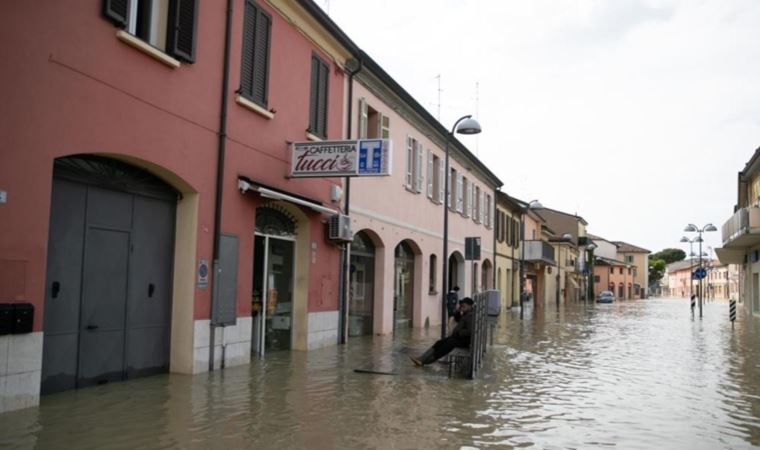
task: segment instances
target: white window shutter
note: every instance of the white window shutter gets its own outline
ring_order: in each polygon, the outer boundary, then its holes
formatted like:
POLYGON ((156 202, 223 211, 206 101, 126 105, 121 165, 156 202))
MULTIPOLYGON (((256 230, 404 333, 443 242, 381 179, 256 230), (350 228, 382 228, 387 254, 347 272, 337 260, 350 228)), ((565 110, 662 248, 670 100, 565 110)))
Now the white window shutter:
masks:
POLYGON ((463 176, 461 173, 457 173, 456 188, 456 212, 462 212, 463 204, 463 176))
POLYGON ((360 98, 359 103, 359 123, 358 138, 363 139, 367 137, 368 115, 368 106, 365 98, 360 98))
POLYGON ((466 180, 465 179, 464 187, 465 205, 464 209, 464 213, 465 217, 470 217, 471 215, 472 203, 471 199, 472 195, 472 183, 466 180))
POLYGON ((383 115, 379 113, 379 117, 378 124, 379 130, 378 136, 382 139, 390 139, 390 123, 389 125, 390 120, 389 116, 383 115))
POLYGON ((438 158, 438 163, 439 167, 438 168, 438 201, 443 204, 444 198, 444 184, 445 170, 444 163, 443 159, 438 158))
POLYGON ((427 153, 427 197, 431 199, 433 198, 433 181, 434 175, 433 155, 432 150, 428 150, 427 153))
POLYGON ((484 220, 484 214, 485 210, 484 205, 484 196, 485 192, 481 190, 479 198, 479 221, 482 223, 484 220))
POLYGON ((413 141, 411 137, 407 136, 406 157, 406 162, 407 166, 406 168, 405 185, 407 189, 412 189, 414 160, 413 149, 412 145, 413 141))
POLYGON ((415 172, 416 177, 415 190, 417 193, 421 193, 422 191, 424 179, 423 164, 423 149, 421 143, 415 141, 415 151, 416 155, 415 172))
POLYGON ((451 175, 452 170, 450 168, 448 176, 448 181, 447 185, 448 193, 447 197, 446 202, 447 207, 451 208, 452 206, 452 199, 454 194, 452 193, 453 181, 455 177, 451 175))

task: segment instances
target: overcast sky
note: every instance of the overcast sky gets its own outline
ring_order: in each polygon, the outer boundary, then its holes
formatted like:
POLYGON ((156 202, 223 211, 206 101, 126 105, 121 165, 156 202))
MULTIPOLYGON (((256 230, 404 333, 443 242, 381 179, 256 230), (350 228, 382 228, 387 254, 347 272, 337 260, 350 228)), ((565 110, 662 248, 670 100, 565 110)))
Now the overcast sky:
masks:
MULTIPOLYGON (((719 229, 732 213, 736 198, 736 176, 760 144, 760 0, 680 0, 656 1, 634 0, 383 0, 317 0, 343 30, 437 118, 438 114, 438 74, 441 81, 440 121, 449 129, 462 114, 476 114, 484 130, 479 136, 460 138, 505 183, 501 190, 524 200, 539 199, 545 206, 581 215, 589 222, 589 232, 613 240, 622 240, 656 251, 669 246, 689 249, 678 243, 685 225, 714 223, 719 229)), ((706 245, 720 247, 720 232, 707 236, 706 245)))

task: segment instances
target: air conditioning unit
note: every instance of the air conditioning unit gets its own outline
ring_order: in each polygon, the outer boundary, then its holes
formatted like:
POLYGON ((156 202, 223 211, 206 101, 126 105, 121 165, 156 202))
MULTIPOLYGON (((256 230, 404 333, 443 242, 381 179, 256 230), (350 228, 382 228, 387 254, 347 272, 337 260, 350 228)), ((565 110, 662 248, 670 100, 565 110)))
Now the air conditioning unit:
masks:
POLYGON ((330 217, 328 224, 328 239, 339 242, 349 242, 353 241, 353 233, 351 229, 351 223, 349 215, 337 214, 330 217))

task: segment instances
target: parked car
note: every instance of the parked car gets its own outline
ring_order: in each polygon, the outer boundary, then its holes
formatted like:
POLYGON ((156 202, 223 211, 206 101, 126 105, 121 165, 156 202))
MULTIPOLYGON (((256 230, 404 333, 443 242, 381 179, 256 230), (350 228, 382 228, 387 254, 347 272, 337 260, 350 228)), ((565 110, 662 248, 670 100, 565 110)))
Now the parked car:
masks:
POLYGON ((613 292, 609 291, 603 291, 598 295, 597 299, 597 303, 613 303, 615 298, 613 292))

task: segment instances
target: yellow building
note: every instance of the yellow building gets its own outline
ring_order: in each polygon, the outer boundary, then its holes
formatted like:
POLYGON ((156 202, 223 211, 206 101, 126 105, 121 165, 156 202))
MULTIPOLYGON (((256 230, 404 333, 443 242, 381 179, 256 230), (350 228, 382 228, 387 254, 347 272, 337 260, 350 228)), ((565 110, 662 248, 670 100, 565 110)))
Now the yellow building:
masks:
POLYGON ((496 249, 495 259, 496 269, 496 289, 500 291, 503 308, 510 308, 519 305, 520 283, 520 275, 519 270, 521 255, 521 216, 524 208, 519 202, 503 192, 496 191, 496 198, 495 245, 496 249))

